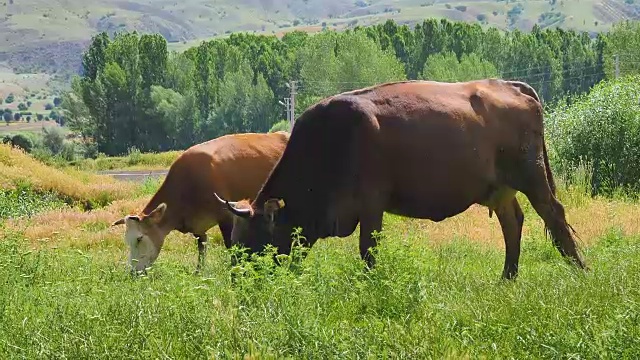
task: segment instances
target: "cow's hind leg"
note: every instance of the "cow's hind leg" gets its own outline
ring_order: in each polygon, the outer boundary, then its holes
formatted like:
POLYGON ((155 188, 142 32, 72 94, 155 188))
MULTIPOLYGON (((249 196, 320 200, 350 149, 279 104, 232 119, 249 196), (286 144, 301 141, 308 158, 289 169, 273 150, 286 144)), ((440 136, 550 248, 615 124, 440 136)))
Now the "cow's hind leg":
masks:
POLYGON ((517 277, 521 243, 521 236, 524 219, 524 215, 516 197, 515 196, 499 204, 495 211, 500 223, 505 243, 505 260, 502 278, 507 279, 513 279, 517 277))
POLYGON ((581 268, 586 268, 585 264, 578 251, 577 245, 573 235, 572 230, 567 222, 563 205, 549 192, 537 190, 533 190, 532 193, 527 195, 532 205, 541 218, 544 220, 547 231, 550 232, 554 245, 563 257, 573 260, 576 265, 581 268))
POLYGON ((566 219, 565 210, 563 206, 558 200, 552 190, 545 168, 537 161, 528 163, 531 164, 524 173, 523 181, 521 190, 528 198, 533 207, 538 214, 544 221, 547 232, 551 234, 552 239, 555 246, 564 258, 572 261, 579 268, 586 269, 586 266, 580 254, 574 237, 573 232, 566 219))

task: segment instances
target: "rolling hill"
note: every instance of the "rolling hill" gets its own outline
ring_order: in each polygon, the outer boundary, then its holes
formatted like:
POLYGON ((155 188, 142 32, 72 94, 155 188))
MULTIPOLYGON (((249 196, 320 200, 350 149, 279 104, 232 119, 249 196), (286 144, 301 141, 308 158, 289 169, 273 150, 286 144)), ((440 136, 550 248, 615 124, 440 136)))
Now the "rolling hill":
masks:
POLYGON ((454 20, 477 22, 502 28, 518 28, 527 31, 536 23, 543 27, 558 26, 580 30, 595 31, 607 29, 614 22, 626 19, 640 19, 640 0, 528 0, 524 1, 486 0, 237 0, 181 0, 4 0, 0 5, 0 60, 15 72, 26 73, 46 72, 58 80, 64 80, 80 68, 80 56, 91 36, 100 31, 132 30, 161 33, 171 44, 172 49, 178 50, 197 43, 203 39, 220 36, 237 31, 277 34, 296 29, 315 32, 325 28, 339 29, 382 22, 388 19, 412 25, 427 17, 442 17, 454 20))

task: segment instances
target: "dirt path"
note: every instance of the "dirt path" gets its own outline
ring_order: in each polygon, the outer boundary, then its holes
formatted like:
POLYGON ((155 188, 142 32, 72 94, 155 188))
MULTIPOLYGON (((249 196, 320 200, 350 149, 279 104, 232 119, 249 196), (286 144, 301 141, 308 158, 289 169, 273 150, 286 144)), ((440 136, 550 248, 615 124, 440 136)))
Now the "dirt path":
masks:
POLYGON ((109 175, 119 180, 132 181, 142 182, 148 177, 160 177, 165 176, 168 172, 168 170, 108 170, 104 171, 98 171, 98 174, 109 175))

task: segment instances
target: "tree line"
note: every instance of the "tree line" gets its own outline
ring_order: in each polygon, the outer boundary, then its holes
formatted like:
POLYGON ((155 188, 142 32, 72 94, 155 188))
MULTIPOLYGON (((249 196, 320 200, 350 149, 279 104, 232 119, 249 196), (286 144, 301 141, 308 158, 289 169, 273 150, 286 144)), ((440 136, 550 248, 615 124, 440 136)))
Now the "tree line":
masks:
POLYGON ((617 71, 638 71, 631 59, 640 47, 633 38, 640 38, 638 22, 619 23, 610 32, 593 35, 583 32, 534 26, 531 32, 505 31, 464 22, 428 19, 412 28, 390 20, 382 24, 354 28, 343 32, 325 31, 313 35, 296 30, 281 37, 243 33, 231 34, 228 38, 206 41, 183 52, 168 52, 166 40, 160 34, 116 33, 112 38, 104 32, 96 35, 83 55, 82 74, 72 80, 71 89, 63 95, 62 104, 67 125, 88 141, 94 142, 98 150, 107 155, 119 155, 134 147, 142 151, 161 151, 186 148, 196 143, 229 133, 268 131, 285 117, 285 109, 278 101, 289 95, 288 81, 297 80, 296 115, 319 99, 336 93, 392 80, 419 79, 459 81, 490 77, 524 80, 534 86, 546 103, 565 102, 588 91, 592 86, 615 72, 614 55, 623 55, 617 71))

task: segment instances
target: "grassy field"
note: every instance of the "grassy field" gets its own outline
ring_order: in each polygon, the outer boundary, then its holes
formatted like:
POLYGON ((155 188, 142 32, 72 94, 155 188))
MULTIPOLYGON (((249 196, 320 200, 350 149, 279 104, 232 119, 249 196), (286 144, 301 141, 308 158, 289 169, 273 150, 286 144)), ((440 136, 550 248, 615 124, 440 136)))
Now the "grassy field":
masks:
POLYGON ((44 110, 47 103, 53 104, 53 95, 51 94, 52 84, 51 80, 53 76, 43 73, 27 73, 17 74, 9 67, 0 65, 0 99, 2 99, 1 109, 9 109, 14 112, 18 111, 18 105, 21 103, 27 104, 27 101, 31 103, 27 110, 35 114, 40 113, 47 116, 51 110, 44 110), (10 94, 14 94, 14 101, 8 104, 5 100, 10 94))
POLYGON ((36 121, 28 122, 24 121, 5 123, 0 123, 0 134, 10 134, 30 132, 41 132, 43 128, 48 127, 55 127, 59 125, 53 121, 46 121, 36 121))
POLYGON ((254 264, 232 269, 217 228, 210 229, 210 245, 204 272, 193 276, 197 254, 194 238, 173 231, 168 237, 158 260, 146 276, 133 278, 127 274, 123 227, 109 227, 110 222, 143 206, 160 183, 133 185, 79 172, 37 167, 28 174, 23 166, 16 171, 18 153, 0 151, 0 163, 33 180, 22 188, 12 186, 20 176, 0 181, 0 188, 12 196, 0 196, 0 208, 25 206, 0 220, 0 297, 0 357, 5 358, 169 358, 371 358, 375 357, 412 358, 637 358, 640 354, 640 243, 640 204, 628 200, 592 199, 584 196, 584 187, 561 188, 560 197, 566 207, 569 220, 579 234, 591 272, 582 273, 566 265, 543 233, 542 223, 524 197, 519 194, 525 215, 520 275, 515 282, 500 281, 504 248, 497 217, 489 218, 486 209, 474 206, 462 215, 438 223, 387 215, 375 270, 363 273, 357 249, 357 231, 347 239, 321 239, 301 264, 274 268, 266 256, 254 264), (30 191, 46 187, 54 194, 74 193, 77 198, 90 199, 97 188, 111 195, 109 204, 86 212, 30 191), (241 275, 233 285, 230 272, 241 275))

